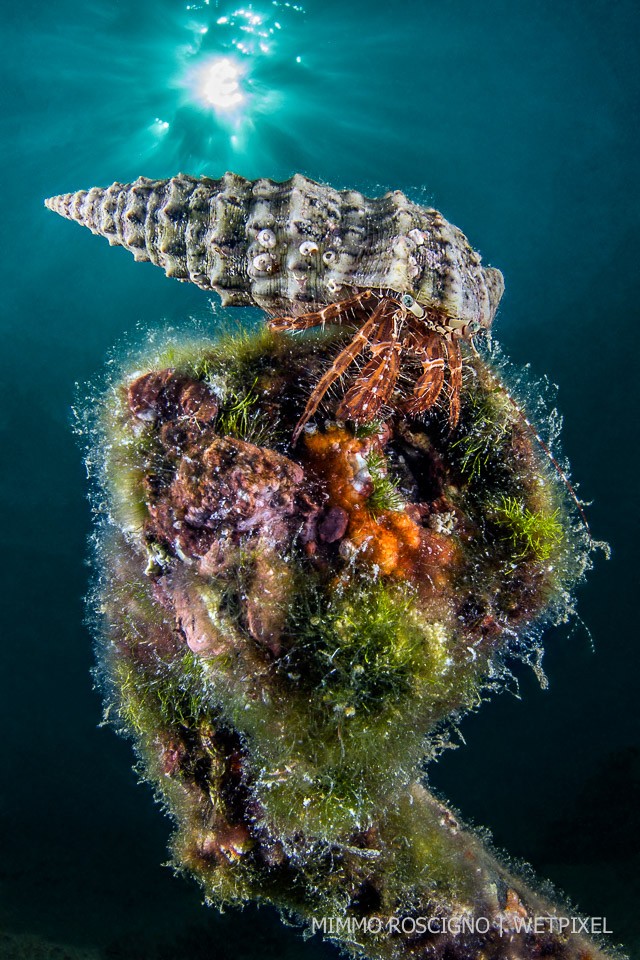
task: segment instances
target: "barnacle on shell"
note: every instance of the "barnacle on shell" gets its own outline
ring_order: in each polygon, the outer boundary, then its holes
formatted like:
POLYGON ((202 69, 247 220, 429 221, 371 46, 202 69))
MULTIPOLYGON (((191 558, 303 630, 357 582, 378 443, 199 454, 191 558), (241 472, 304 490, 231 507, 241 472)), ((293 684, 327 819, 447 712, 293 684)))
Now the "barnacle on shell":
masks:
POLYGON ((503 277, 497 269, 485 267, 463 233, 434 209, 415 204, 398 190, 370 199, 355 190, 339 191, 299 175, 281 183, 266 179, 250 181, 228 172, 220 180, 180 175, 163 181, 141 177, 131 184, 115 183, 104 189, 96 187, 50 198, 47 207, 107 238, 111 244, 125 246, 138 261, 150 261, 162 267, 167 275, 218 291, 224 305, 253 305, 272 313, 301 313, 334 301, 338 288, 345 297, 365 288, 413 295, 422 304, 467 322, 474 320, 487 328, 491 323, 503 291, 503 277))

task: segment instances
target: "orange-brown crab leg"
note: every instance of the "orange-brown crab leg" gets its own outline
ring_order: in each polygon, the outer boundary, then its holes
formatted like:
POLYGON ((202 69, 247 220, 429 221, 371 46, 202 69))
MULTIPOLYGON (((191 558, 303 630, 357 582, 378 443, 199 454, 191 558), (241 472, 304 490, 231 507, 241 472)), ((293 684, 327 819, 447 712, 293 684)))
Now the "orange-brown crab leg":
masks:
POLYGON ((415 357, 421 361, 423 372, 414 385, 412 397, 404 404, 404 411, 411 416, 416 416, 431 408, 437 400, 444 386, 445 364, 442 338, 436 334, 431 334, 423 343, 414 335, 407 341, 406 346, 415 357))
POLYGON ((449 402, 449 422, 451 429, 455 428, 458 422, 460 413, 460 396, 462 384, 462 356, 459 341, 456 339, 445 339, 449 370, 450 391, 449 402))
POLYGON ((385 307, 384 302, 376 308, 371 316, 349 343, 338 355, 330 368, 318 382, 293 433, 292 442, 295 445, 304 426, 317 410, 325 394, 330 387, 348 368, 370 341, 370 334, 380 325, 381 315, 385 307))
POLYGON ((398 338, 400 318, 397 303, 390 301, 380 305, 381 320, 378 329, 369 346, 373 356, 360 371, 355 382, 345 395, 337 410, 338 417, 363 422, 372 422, 380 409, 391 398, 399 373, 402 346, 398 338))
POLYGON ((355 315, 356 308, 360 307, 375 299, 375 294, 369 290, 365 290, 360 293, 349 298, 330 304, 319 311, 306 313, 296 317, 291 316, 275 317, 268 320, 269 327, 275 331, 302 330, 337 322, 343 323, 345 315, 352 311, 354 315, 352 321, 354 325, 358 324, 355 315))

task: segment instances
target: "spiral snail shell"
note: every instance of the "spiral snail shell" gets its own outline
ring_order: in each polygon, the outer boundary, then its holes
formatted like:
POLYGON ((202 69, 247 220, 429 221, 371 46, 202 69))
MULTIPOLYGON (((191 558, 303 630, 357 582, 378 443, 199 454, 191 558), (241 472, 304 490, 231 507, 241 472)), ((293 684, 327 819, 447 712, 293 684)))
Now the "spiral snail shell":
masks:
POLYGON ((98 187, 49 198, 46 207, 129 250, 138 261, 150 261, 162 267, 168 276, 190 281, 207 290, 216 290, 225 305, 253 305, 273 314, 284 311, 295 315, 334 301, 338 289, 345 297, 362 289, 385 290, 411 295, 423 305, 442 311, 445 315, 490 326, 504 287, 500 271, 485 267, 463 233, 435 210, 417 205, 398 190, 370 199, 355 190, 339 191, 297 174, 281 184, 268 179, 249 180, 228 172, 219 180, 180 175, 163 181, 141 177, 131 184, 115 183, 104 189, 98 187))

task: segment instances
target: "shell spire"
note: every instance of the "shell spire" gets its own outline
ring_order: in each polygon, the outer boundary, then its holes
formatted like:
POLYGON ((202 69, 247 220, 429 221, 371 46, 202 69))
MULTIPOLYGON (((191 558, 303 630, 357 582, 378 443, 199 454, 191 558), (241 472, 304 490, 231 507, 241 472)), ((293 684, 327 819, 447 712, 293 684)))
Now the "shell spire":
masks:
POLYGON ((210 268, 218 237, 210 231, 212 198, 230 186, 228 180, 243 180, 229 175, 219 182, 180 175, 166 180, 152 180, 142 177, 129 184, 114 183, 107 188, 94 188, 56 196, 45 200, 45 206, 64 217, 87 227, 95 234, 105 237, 111 245, 120 245, 129 250, 137 261, 149 261, 161 266, 168 276, 191 281, 207 289, 212 288, 215 271, 210 268))
POLYGON ((432 208, 418 206, 397 190, 374 199, 352 190, 339 191, 298 174, 282 184, 268 179, 250 181, 228 172, 220 180, 181 175, 162 181, 140 177, 135 182, 65 194, 45 200, 46 207, 129 250, 138 261, 150 261, 162 267, 167 275, 219 293, 224 305, 256 305, 269 313, 309 311, 311 304, 325 305, 350 296, 362 289, 387 290, 416 297, 421 303, 468 322, 490 326, 504 287, 500 271, 485 267, 463 233, 432 208))

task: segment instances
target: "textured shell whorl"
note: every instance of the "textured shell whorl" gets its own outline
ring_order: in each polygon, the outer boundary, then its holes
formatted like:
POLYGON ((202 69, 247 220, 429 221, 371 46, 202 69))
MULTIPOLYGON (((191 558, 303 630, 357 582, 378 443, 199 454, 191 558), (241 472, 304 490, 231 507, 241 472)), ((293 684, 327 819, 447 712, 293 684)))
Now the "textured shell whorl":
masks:
POLYGON ((344 298, 361 289, 392 290, 399 294, 410 293, 424 305, 441 310, 445 315, 490 326, 504 288, 501 271, 485 267, 462 232, 443 218, 439 211, 414 204, 398 190, 372 200, 355 191, 338 191, 298 175, 281 184, 267 179, 251 181, 227 172, 220 180, 182 175, 166 180, 151 180, 141 177, 132 184, 119 184, 61 195, 45 201, 47 207, 107 238, 111 244, 125 246, 139 261, 150 261, 162 267, 167 275, 218 291, 224 305, 255 305, 271 313, 297 313, 344 298))

